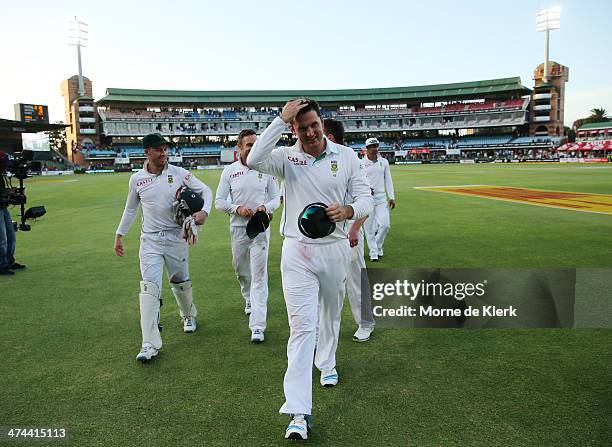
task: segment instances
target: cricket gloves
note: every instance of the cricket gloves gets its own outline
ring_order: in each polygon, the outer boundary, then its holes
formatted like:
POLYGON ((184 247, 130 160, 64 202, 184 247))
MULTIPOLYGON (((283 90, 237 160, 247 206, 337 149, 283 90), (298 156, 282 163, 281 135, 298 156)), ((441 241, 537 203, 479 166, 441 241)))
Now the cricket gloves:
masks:
POLYGON ((191 246, 197 244, 198 240, 198 227, 195 222, 195 218, 193 216, 189 216, 184 219, 182 226, 182 236, 185 241, 191 246))

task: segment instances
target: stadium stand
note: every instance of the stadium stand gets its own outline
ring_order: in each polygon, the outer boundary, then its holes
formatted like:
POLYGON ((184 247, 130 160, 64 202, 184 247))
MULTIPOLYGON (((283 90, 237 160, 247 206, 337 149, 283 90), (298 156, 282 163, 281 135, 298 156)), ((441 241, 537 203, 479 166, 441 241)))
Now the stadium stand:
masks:
MULTIPOLYGON (((530 157, 529 149, 543 150, 560 143, 558 139, 528 136, 530 127, 531 91, 521 84, 519 77, 469 82, 410 87, 307 91, 187 91, 107 89, 106 96, 97 101, 102 147, 87 151, 90 158, 111 157, 117 152, 132 158, 144 157, 143 150, 132 142, 150 132, 158 132, 178 143, 174 155, 189 158, 188 162, 219 162, 222 149, 233 147, 240 130, 249 128, 259 132, 263 131, 289 98, 308 96, 319 101, 324 116, 336 118, 345 124, 347 145, 359 151, 367 137, 376 136, 381 142, 381 149, 387 156, 405 158, 407 150, 411 159, 453 161, 466 157, 490 160, 498 156, 507 159, 514 157, 530 157)), ((283 138, 284 144, 290 144, 292 137, 288 128, 283 138)))
POLYGON ((577 141, 591 141, 608 140, 612 140, 612 121, 604 121, 606 122, 594 123, 590 123, 583 125, 577 129, 577 141))
POLYGON ((488 135, 486 136, 465 136, 460 138, 456 145, 456 146, 460 147, 464 146, 485 145, 502 145, 507 143, 513 138, 508 135, 488 135))
POLYGON ((453 142, 450 137, 432 137, 434 138, 412 139, 407 139, 403 141, 402 146, 405 147, 430 146, 433 147, 445 147, 453 142))

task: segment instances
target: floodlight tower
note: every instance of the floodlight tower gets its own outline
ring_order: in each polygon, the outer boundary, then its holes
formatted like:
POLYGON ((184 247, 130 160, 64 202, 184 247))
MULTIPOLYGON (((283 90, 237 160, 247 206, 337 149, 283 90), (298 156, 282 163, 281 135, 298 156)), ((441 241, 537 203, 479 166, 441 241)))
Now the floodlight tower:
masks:
POLYGON ((549 44, 550 30, 560 29, 560 19, 561 7, 555 6, 537 12, 536 19, 536 31, 545 33, 545 59, 543 63, 538 65, 534 71, 534 78, 535 84, 531 96, 529 116, 529 136, 563 137, 564 133, 564 114, 565 84, 569 79, 569 68, 549 59, 549 44))
POLYGON ((549 64, 549 34, 551 30, 560 29, 560 21, 561 7, 555 6, 538 11, 536 15, 536 31, 545 33, 545 49, 544 72, 543 82, 548 82, 549 64))
POLYGON ((80 20, 75 16, 73 21, 71 22, 70 35, 70 39, 69 46, 76 46, 77 50, 78 64, 79 96, 85 96, 86 93, 83 79, 82 68, 81 47, 87 47, 88 35, 88 24, 80 20))
POLYGON ((69 45, 77 47, 78 67, 78 75, 72 76, 62 82, 61 91, 65 101, 66 123, 70 125, 66 128, 66 134, 69 158, 76 164, 85 165, 85 151, 100 145, 100 129, 97 108, 93 96, 92 82, 83 75, 81 48, 87 46, 88 36, 88 24, 75 17, 70 24, 69 45))

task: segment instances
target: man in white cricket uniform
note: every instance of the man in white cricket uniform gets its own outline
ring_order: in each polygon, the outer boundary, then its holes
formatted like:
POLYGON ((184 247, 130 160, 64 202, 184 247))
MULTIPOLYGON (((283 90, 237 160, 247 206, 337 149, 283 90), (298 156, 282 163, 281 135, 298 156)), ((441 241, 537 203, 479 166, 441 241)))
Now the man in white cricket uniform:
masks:
POLYGON ((374 203, 374 209, 372 213, 364 224, 365 233, 369 251, 370 260, 376 262, 383 257, 384 251, 384 242, 387 234, 390 228, 390 222, 389 207, 394 210, 395 206, 394 191, 388 160, 378 154, 379 143, 376 138, 370 138, 366 140, 366 156, 363 160, 369 182, 371 186, 374 203))
POLYGON ((285 433, 285 438, 306 439, 312 408, 312 362, 321 372, 321 385, 332 386, 338 383, 335 356, 339 335, 341 302, 344 296, 345 284, 350 253, 345 219, 359 219, 368 215, 374 205, 363 167, 352 149, 331 142, 324 136, 320 109, 315 101, 302 98, 287 103, 280 114, 259 137, 247 159, 249 167, 284 179, 285 201, 280 224, 281 233, 284 237, 281 266, 284 297, 286 302, 290 331, 287 349, 288 365, 284 380, 285 401, 279 412, 294 415, 285 433), (315 239, 305 236, 298 228, 298 218, 306 206, 319 201, 327 205, 325 212, 330 221, 336 223, 336 228, 330 235, 315 239), (293 147, 274 148, 289 124, 298 141, 293 147), (318 319, 319 325, 319 339, 315 355, 315 333, 318 319))
POLYGON ((193 302, 191 282, 189 278, 188 261, 188 245, 182 236, 182 228, 174 219, 174 205, 177 190, 185 186, 202 195, 204 202, 203 209, 193 215, 196 224, 203 224, 212 206, 212 193, 211 189, 183 168, 167 164, 168 144, 160 134, 149 134, 143 138, 143 145, 147 158, 142 169, 131 176, 125 209, 115 237, 115 251, 118 256, 124 255, 122 238, 128 231, 137 215, 139 205, 142 205, 142 227, 139 257, 142 280, 140 284, 141 291, 139 295, 142 337, 142 347, 136 360, 147 361, 157 354, 162 345, 158 324, 161 301, 162 278, 164 266, 183 321, 185 332, 195 332, 197 311, 193 302))
POLYGON ((275 177, 250 169, 246 164, 246 159, 256 140, 256 133, 249 128, 240 132, 238 137, 239 159, 224 169, 217 189, 215 204, 217 210, 230 214, 230 228, 233 264, 233 268, 239 283, 245 303, 245 312, 249 316, 249 327, 251 331, 251 341, 255 343, 263 342, 266 325, 268 290, 268 280, 267 267, 270 238, 269 228, 251 240, 247 234, 246 229, 249 219, 258 211, 264 211, 270 215, 280 206, 278 187, 275 177))
MULTIPOLYGON (((363 224, 369 217, 366 217, 361 219, 348 221, 349 225, 348 237, 351 248, 350 261, 348 268, 346 287, 350 308, 354 319, 358 326, 357 330, 353 336, 353 340, 357 342, 365 342, 369 340, 370 336, 374 329, 375 322, 371 306, 371 302, 362 303, 361 290, 361 271, 366 268, 364 253, 364 247, 363 224)), ((342 123, 334 119, 324 119, 324 132, 328 139, 335 143, 344 145, 344 127, 342 123)))

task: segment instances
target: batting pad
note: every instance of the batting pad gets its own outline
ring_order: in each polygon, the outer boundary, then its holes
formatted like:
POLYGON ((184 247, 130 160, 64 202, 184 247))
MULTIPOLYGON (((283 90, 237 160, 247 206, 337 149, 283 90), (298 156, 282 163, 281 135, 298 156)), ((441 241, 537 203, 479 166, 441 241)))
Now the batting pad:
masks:
POLYGON ((175 284, 171 283, 171 288, 176 299, 177 304, 179 308, 181 318, 188 316, 197 317, 197 309, 193 302, 192 291, 192 285, 191 281, 186 281, 184 282, 175 284))

